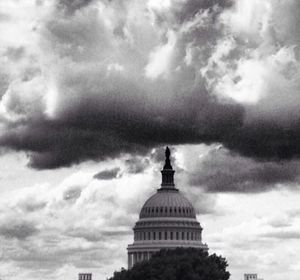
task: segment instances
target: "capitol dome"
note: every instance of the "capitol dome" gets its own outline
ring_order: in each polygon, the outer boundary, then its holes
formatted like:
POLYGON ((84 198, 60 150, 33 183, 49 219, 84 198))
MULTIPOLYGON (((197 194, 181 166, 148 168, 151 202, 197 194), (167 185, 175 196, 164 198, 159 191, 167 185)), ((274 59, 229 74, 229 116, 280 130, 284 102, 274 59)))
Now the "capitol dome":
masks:
POLYGON ((140 213, 140 218, 163 217, 183 217, 196 218, 195 211, 192 205, 177 189, 169 190, 159 189, 157 193, 150 197, 145 203, 140 213))
POLYGON ((156 194, 152 195, 144 204, 140 212, 139 219, 136 223, 133 229, 134 233, 134 243, 127 246, 128 254, 128 268, 131 268, 134 264, 148 259, 156 252, 162 249, 174 249, 177 247, 189 247, 198 248, 208 251, 207 245, 202 243, 202 228, 196 218, 195 210, 192 205, 184 195, 175 187, 174 180, 174 171, 171 165, 170 158, 170 151, 168 147, 166 149, 166 158, 164 167, 162 171, 162 183, 156 194))

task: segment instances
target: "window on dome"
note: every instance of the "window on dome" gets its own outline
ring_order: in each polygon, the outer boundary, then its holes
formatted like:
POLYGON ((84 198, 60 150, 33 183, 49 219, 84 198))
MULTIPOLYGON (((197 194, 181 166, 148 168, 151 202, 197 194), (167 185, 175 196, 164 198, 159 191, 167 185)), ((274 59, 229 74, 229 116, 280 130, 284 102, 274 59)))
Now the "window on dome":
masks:
POLYGON ((166 206, 165 208, 165 213, 167 213, 168 212, 168 208, 166 206))
POLYGON ((152 213, 154 213, 154 208, 152 208, 152 213))
POLYGON ((185 215, 185 208, 183 208, 183 212, 185 215))
POLYGON ((187 232, 187 240, 191 239, 189 237, 189 232, 187 232))
POLYGON ((182 240, 184 240, 184 232, 182 232, 182 240))
POLYGON ((162 235, 160 231, 158 234, 159 240, 161 240, 162 239, 162 235))
POLYGON ((181 213, 181 209, 180 206, 178 211, 180 212, 178 213, 181 213))
POLYGON ((194 240, 194 233, 192 231, 191 236, 191 240, 194 240))
POLYGON ((175 206, 174 211, 175 215, 177 212, 177 208, 175 206))
POLYGON ((148 232, 148 240, 150 240, 151 239, 150 232, 148 232))
POLYGON ((153 232, 153 240, 156 240, 156 232, 153 232))
POLYGON ((172 207, 170 207, 170 213, 172 213, 172 207))
POLYGON ((159 211, 158 207, 156 207, 156 213, 160 212, 159 211))
POLYGON ((146 240, 146 232, 143 232, 143 240, 146 240))
POLYGON ((171 230, 170 235, 170 239, 173 240, 173 232, 171 230))
POLYGON ((165 235, 165 240, 167 240, 168 239, 167 232, 166 230, 165 235))
POLYGON ((161 207, 160 210, 161 213, 163 213, 163 207, 161 207))
POLYGON ((179 240, 179 232, 176 232, 176 240, 179 240))

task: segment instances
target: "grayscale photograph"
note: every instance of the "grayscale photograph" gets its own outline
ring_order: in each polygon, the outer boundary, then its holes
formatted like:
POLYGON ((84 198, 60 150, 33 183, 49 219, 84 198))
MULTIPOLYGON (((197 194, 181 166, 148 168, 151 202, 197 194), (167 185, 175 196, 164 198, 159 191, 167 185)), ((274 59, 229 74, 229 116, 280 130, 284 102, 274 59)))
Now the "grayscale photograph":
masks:
POLYGON ((300 280, 300 0, 0 0, 0 280, 300 280))

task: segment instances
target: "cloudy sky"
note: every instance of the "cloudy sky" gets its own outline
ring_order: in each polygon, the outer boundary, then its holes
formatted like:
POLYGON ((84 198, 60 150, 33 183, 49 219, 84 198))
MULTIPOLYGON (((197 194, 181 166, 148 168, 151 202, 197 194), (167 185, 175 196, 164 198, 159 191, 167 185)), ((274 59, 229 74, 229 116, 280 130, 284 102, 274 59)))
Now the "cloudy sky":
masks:
POLYGON ((171 145, 177 185, 193 203, 198 213, 198 218, 204 228, 203 238, 211 251, 227 257, 232 280, 241 280, 244 272, 255 272, 267 280, 298 280, 300 272, 300 53, 300 0, 32 0, 0 0, 0 255, 0 276, 2 280, 76 279, 79 272, 93 272, 95 279, 104 279, 122 266, 126 267, 126 247, 133 239, 131 230, 145 199, 159 188, 164 146, 171 145))

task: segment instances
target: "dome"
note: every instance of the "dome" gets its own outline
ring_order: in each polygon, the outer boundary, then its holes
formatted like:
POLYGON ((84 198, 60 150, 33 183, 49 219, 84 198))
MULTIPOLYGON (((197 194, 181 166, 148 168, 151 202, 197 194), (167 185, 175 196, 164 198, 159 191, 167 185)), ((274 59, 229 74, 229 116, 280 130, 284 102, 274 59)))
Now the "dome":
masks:
POLYGON ((161 186, 154 195, 151 196, 144 204, 140 212, 139 219, 136 223, 133 229, 134 233, 134 243, 128 245, 128 268, 130 268, 135 264, 142 261, 147 260, 156 252, 162 249, 174 249, 178 247, 188 247, 199 248, 206 251, 208 250, 207 245, 202 242, 202 227, 196 218, 195 211, 192 205, 188 200, 175 186, 173 177, 175 172, 172 167, 170 161, 170 151, 167 146, 165 164, 162 171, 162 181, 161 186))
POLYGON ((196 218, 195 211, 191 203, 176 189, 172 190, 168 189, 167 190, 159 189, 157 193, 152 196, 146 201, 141 210, 140 214, 140 218, 163 217, 179 217, 196 218))

